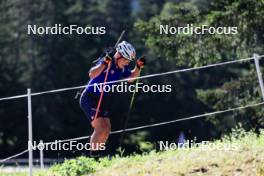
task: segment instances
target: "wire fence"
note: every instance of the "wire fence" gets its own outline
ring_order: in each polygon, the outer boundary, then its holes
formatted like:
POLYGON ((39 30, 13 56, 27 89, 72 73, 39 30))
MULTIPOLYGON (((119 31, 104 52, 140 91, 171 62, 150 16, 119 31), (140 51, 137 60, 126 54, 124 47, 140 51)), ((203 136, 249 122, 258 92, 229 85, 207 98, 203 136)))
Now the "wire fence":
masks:
MULTIPOLYGON (((247 108, 259 106, 264 104, 264 102, 259 102, 261 103, 258 103, 247 105, 229 109, 212 112, 203 114, 196 115, 188 117, 176 119, 174 120, 168 121, 152 124, 141 126, 130 128, 125 129, 121 130, 113 131, 109 134, 116 134, 124 132, 129 132, 144 129, 159 126, 174 123, 182 121, 184 121, 199 118, 203 117, 225 113, 237 110, 245 109, 247 108)), ((81 137, 73 138, 55 141, 42 143, 45 145, 48 145, 67 142, 74 141, 76 141, 90 138, 90 136, 83 136, 81 137)), ((6 161, 14 158, 20 156, 29 151, 28 149, 21 152, 19 153, 4 159, 0 160, 0 163, 4 163, 6 161)))
MULTIPOLYGON (((177 70, 174 70, 166 72, 152 74, 141 76, 136 77, 134 78, 130 78, 122 79, 115 81, 111 81, 104 83, 107 84, 118 83, 120 82, 133 80, 138 79, 143 79, 161 76, 178 73, 191 71, 209 68, 212 67, 221 66, 234 63, 250 61, 255 59, 254 57, 250 57, 248 58, 242 59, 229 61, 202 66, 189 68, 177 70)), ((61 92, 65 91, 78 89, 87 87, 91 87, 97 84, 92 84, 90 85, 85 85, 72 87, 57 89, 32 93, 31 96, 34 96, 46 94, 61 92)), ((19 95, 13 96, 0 98, 0 101, 13 99, 24 98, 25 98, 29 95, 25 94, 21 94, 23 95, 19 95)), ((264 55, 261 55, 257 57, 260 59, 263 59, 264 55)), ((102 82, 101 84, 103 84, 102 82)))
MULTIPOLYGON (((109 134, 118 134, 118 133, 134 131, 143 129, 148 128, 164 125, 193 119, 224 113, 247 108, 259 106, 264 104, 264 102, 260 102, 260 103, 251 104, 233 108, 207 113, 192 116, 183 118, 181 118, 169 121, 152 124, 141 126, 114 131, 109 134)), ((166 72, 151 74, 134 78, 122 79, 120 80, 107 82, 106 84, 117 83, 119 82, 133 80, 138 79, 142 79, 160 76, 166 75, 183 72, 191 71, 209 68, 212 67, 220 66, 241 62, 250 61, 255 59, 255 57, 251 57, 243 59, 235 60, 224 62, 197 67, 188 68, 179 70, 175 70, 166 72)), ((82 86, 70 87, 67 88, 57 89, 52 90, 33 93, 32 92, 31 96, 43 95, 44 94, 55 93, 65 91, 78 89, 83 88, 88 86, 86 85, 82 86)), ((60 143, 80 140, 87 139, 91 136, 84 136, 80 137, 56 141, 43 143, 47 145, 55 143, 60 143)), ((28 149, 14 155, 8 157, 4 159, 0 160, 0 163, 3 163, 11 159, 15 158, 24 154, 28 152, 30 150, 28 149)), ((15 99, 28 97, 28 94, 22 94, 24 95, 19 95, 1 98, 0 97, 0 101, 15 99)), ((264 55, 261 55, 256 57, 258 57, 258 59, 263 59, 264 55)), ((88 85, 91 86, 95 86, 93 85, 88 85)))

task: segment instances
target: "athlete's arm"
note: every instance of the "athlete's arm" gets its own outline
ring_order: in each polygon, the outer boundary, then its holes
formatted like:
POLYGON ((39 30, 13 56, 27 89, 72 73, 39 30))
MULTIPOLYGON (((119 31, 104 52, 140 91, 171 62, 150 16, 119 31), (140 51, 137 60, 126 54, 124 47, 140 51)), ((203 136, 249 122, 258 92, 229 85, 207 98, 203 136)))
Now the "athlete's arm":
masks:
POLYGON ((104 57, 103 61, 99 62, 99 64, 93 67, 89 70, 89 77, 92 79, 96 77, 102 73, 107 66, 109 62, 110 63, 112 59, 112 58, 107 55, 107 56, 104 57))
POLYGON ((95 66, 90 69, 89 73, 89 77, 92 79, 96 77, 102 73, 102 72, 106 67, 106 65, 102 63, 100 64, 95 66))

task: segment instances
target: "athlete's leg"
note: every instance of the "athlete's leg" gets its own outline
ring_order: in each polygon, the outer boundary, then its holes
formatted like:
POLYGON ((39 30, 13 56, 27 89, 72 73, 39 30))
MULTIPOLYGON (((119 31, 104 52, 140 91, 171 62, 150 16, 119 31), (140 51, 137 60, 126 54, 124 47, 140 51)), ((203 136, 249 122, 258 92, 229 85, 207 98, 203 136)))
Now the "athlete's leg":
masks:
POLYGON ((99 147, 100 143, 105 143, 107 140, 110 133, 111 129, 110 119, 109 118, 105 118, 99 117, 95 119, 91 122, 91 124, 94 129, 94 131, 90 139, 90 144, 92 148, 92 150, 98 150, 98 148, 94 148, 95 146, 99 147))

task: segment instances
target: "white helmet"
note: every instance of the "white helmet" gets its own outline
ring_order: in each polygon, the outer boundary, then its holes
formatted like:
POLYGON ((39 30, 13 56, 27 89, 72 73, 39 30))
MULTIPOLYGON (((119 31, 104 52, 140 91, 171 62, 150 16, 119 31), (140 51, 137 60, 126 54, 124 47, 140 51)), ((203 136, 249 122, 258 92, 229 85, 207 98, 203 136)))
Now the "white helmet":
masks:
POLYGON ((133 46, 129 43, 125 41, 123 41, 117 45, 117 51, 125 58, 131 61, 133 61, 134 60, 136 56, 136 52, 133 46))

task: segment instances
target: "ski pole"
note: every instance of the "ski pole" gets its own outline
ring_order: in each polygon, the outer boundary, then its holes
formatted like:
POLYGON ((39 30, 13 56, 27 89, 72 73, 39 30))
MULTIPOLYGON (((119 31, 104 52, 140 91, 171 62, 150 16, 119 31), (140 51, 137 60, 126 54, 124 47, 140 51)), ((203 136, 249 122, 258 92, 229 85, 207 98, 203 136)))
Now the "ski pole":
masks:
MULTIPOLYGON (((119 145, 120 147, 125 133, 125 132, 130 116, 131 112, 134 102, 136 92, 136 88, 133 92, 132 96, 130 101, 129 108, 126 118, 122 132, 120 139, 119 145)), ((144 65, 145 63, 145 56, 141 56, 138 60, 144 60, 143 63, 144 61, 144 65)), ((136 79, 136 86, 138 83, 139 79, 136 79)))
MULTIPOLYGON (((122 141, 125 134, 125 131, 128 124, 128 122, 130 118, 131 111, 133 106, 136 92, 136 88, 133 92, 132 96, 130 101, 129 108, 126 119, 124 125, 121 135, 120 139, 119 146, 121 146, 122 141)), ((136 85, 139 81, 139 80, 138 78, 136 81, 136 85)))
MULTIPOLYGON (((126 31, 124 30, 123 30, 118 39, 114 46, 114 50, 115 49, 120 41, 123 37, 123 36, 126 31)), ((85 88, 83 88, 79 89, 76 93, 76 94, 74 98, 76 99, 80 96, 82 92, 85 88)), ((100 58, 97 59, 92 62, 94 63, 96 62, 99 61, 100 58)))
POLYGON ((104 79, 103 88, 102 87, 101 92, 99 100, 97 105, 96 112, 94 119, 96 119, 98 115, 101 104, 103 98, 104 90, 105 83, 107 82, 108 74, 111 66, 111 62, 108 62, 106 74, 104 79))
MULTIPOLYGON (((98 116, 99 110, 101 105, 102 99, 103 101, 104 90, 105 89, 101 89, 101 93, 100 96, 96 110, 96 113, 94 118, 96 119, 98 116)), ((104 79, 103 88, 104 88, 105 84, 107 81, 108 76, 111 65, 111 62, 108 62, 106 74, 104 79)), ((114 47, 115 49, 123 36, 125 32, 125 30, 123 30, 116 43, 114 47)))

